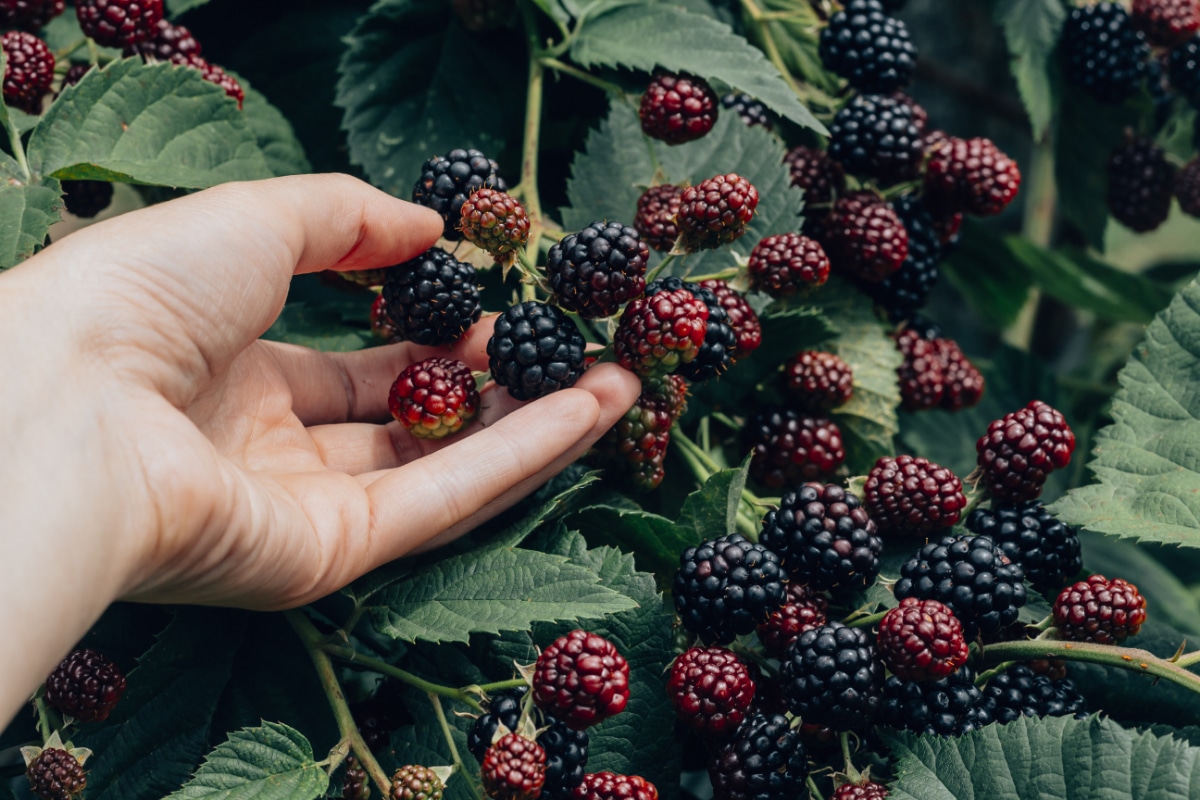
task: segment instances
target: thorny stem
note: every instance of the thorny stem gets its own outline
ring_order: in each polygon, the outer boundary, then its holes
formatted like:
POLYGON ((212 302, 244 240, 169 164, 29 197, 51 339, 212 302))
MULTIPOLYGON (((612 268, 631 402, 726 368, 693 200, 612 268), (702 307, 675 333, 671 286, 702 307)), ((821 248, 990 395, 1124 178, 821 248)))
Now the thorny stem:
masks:
POLYGON ((1193 666, 1200 665, 1200 651, 1196 651, 1185 656, 1181 656, 1178 660, 1174 662, 1176 666, 1185 669, 1189 668, 1193 666))
POLYGON ((521 687, 527 685, 523 678, 515 678, 507 680, 494 682, 475 686, 473 688, 486 694, 492 694, 498 692, 521 687))
POLYGON ((1091 643, 1039 639, 998 643, 985 646, 982 651, 982 657, 985 662, 994 664, 1009 661, 1048 659, 1065 659, 1107 665, 1145 674, 1173 682, 1196 693, 1200 693, 1200 676, 1184 668, 1200 661, 1200 654, 1194 653, 1188 655, 1185 664, 1184 659, 1174 662, 1156 656, 1144 650, 1091 643))
POLYGON ((374 781, 383 796, 388 796, 391 786, 389 779, 363 739, 356 725, 328 654, 321 649, 322 635, 300 610, 285 611, 285 617, 296 632, 310 655, 337 724, 341 737, 349 741, 354 754, 374 781))
POLYGON ((429 681, 381 660, 358 652, 350 648, 327 642, 318 645, 323 652, 339 659, 380 673, 396 679, 428 694, 443 696, 470 705, 477 711, 481 710, 478 704, 470 695, 466 689, 449 687, 429 681))
POLYGON ((473 796, 478 800, 482 800, 482 796, 474 782, 467 777, 467 773, 456 745, 440 699, 436 694, 429 693, 428 696, 433 707, 444 736, 451 754, 453 764, 455 769, 466 781, 471 790, 473 796))
POLYGON ((999 664, 994 668, 980 672, 977 676, 974 682, 976 686, 981 688, 987 684, 992 678, 1004 672, 1016 663, 1015 661, 1007 661, 999 664))
POLYGON ((362 603, 356 603, 355 607, 351 614, 340 629, 347 639, 353 632, 367 609, 366 605, 362 603))
POLYGON ((551 57, 544 56, 540 58, 542 65, 551 69, 558 73, 569 75, 581 81, 607 92, 620 95, 623 91, 620 86, 592 75, 584 70, 551 57))

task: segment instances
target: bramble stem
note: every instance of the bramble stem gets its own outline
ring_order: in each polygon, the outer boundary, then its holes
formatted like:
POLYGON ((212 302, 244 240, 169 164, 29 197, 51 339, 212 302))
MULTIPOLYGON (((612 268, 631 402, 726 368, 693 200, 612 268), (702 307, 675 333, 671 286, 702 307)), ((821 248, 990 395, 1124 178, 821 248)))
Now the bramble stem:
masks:
POLYGON ((501 691, 518 688, 527 685, 523 678, 514 678, 508 680, 479 685, 471 687, 486 694, 490 694, 501 691))
POLYGON ((319 645, 322 652, 351 664, 358 665, 396 679, 426 693, 442 696, 471 705, 478 711, 480 708, 464 689, 449 687, 429 681, 379 659, 358 652, 348 647, 325 642, 319 645))
POLYGON ((100 54, 99 49, 94 40, 89 37, 86 41, 87 48, 89 53, 89 58, 92 65, 98 68, 100 63, 100 54))
POLYGON ((844 771, 848 774, 852 774, 854 769, 852 757, 849 744, 849 734, 846 730, 839 733, 839 742, 844 762, 844 771))
POLYGON ((329 657, 321 648, 323 636, 300 610, 291 610, 283 614, 296 632, 310 655, 337 724, 341 737, 349 741, 353 752, 370 776, 383 796, 387 798, 392 784, 363 739, 354 720, 329 657))
POLYGON ((38 729, 42 736, 43 743, 49 740, 53 733, 55 728, 51 721, 47 705, 43 696, 39 696, 34 699, 34 703, 38 717, 38 729))
MULTIPOLYGON (((540 199, 537 172, 544 79, 544 67, 538 39, 537 17, 529 2, 521 2, 520 8, 529 45, 529 72, 528 76, 521 176, 518 188, 530 221, 529 237, 525 255, 530 264, 536 264, 544 222, 540 199)), ((536 288, 527 282, 522 289, 523 300, 536 299, 536 288)))
POLYGON ((982 649, 983 661, 993 664, 1012 660, 1064 659, 1112 666, 1168 680, 1194 692, 1200 693, 1200 676, 1183 668, 1191 665, 1194 654, 1189 654, 1187 663, 1173 662, 1156 656, 1145 650, 1090 643, 1041 639, 991 644, 982 649))
POLYGON ((811 775, 806 778, 806 782, 810 795, 810 800, 824 800, 824 798, 811 775))
POLYGON ((80 49, 86 46, 89 39, 85 36, 80 38, 69 45, 55 52, 54 55, 56 64, 68 58, 80 49))
POLYGON ((1200 651, 1196 651, 1185 656, 1181 656, 1178 660, 1173 663, 1177 666, 1184 669, 1187 669, 1193 666, 1200 665, 1200 651))
POLYGON ((584 70, 551 57, 545 56, 540 59, 542 65, 551 69, 558 73, 566 74, 588 84, 610 93, 623 94, 622 87, 594 76, 584 70))
POLYGON ((993 668, 979 673, 974 682, 977 687, 982 687, 994 677, 1004 672, 1017 662, 1011 661, 1005 661, 993 668))
POLYGON ((478 800, 482 800, 482 796, 474 782, 467 777, 467 772, 453 738, 451 730, 439 697, 435 694, 429 692, 428 696, 433 707, 451 754, 452 761, 455 769, 466 781, 474 797, 478 800))

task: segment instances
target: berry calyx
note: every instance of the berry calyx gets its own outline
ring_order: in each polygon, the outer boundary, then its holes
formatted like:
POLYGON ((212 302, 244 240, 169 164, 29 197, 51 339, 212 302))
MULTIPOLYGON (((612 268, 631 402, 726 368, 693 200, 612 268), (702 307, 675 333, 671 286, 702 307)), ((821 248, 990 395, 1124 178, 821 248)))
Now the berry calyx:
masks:
POLYGON ((480 294, 475 281, 476 272, 473 266, 458 260, 441 248, 434 247, 411 260, 388 270, 383 286, 387 310, 399 336, 408 341, 423 345, 449 344, 457 339, 481 317, 480 294))
POLYGON ((588 319, 611 316, 619 312, 628 301, 641 295, 646 289, 645 275, 649 250, 635 229, 616 222, 592 222, 580 232, 569 234, 550 248, 547 258, 546 274, 551 290, 562 307, 588 319))
POLYGON ((906 681, 928 681, 946 677, 965 664, 969 653, 961 623, 949 608, 935 600, 924 600, 910 597, 901 601, 899 606, 888 611, 880 623, 876 642, 883 662, 892 673, 906 681))
POLYGON ((705 644, 729 644, 736 636, 750 633, 785 602, 785 575, 778 555, 761 544, 749 542, 739 534, 731 534, 687 549, 680 555, 680 566, 673 583, 674 605, 684 628, 697 635, 705 644))
POLYGON ((1102 575, 1096 574, 1065 589, 1058 595, 1053 608, 1054 619, 1061 639, 1110 645, 1119 644, 1129 637, 1137 634, 1146 618, 1146 601, 1134 585, 1122 579, 1109 579, 1102 575))
POLYGON ((164 0, 76 0, 75 4, 78 21, 83 33, 102 46, 122 49, 153 38, 159 22, 164 16, 164 0))
POLYGON ((684 287, 638 297, 626 306, 613 338, 615 351, 619 364, 643 377, 655 377, 665 375, 694 360, 704 344, 710 310, 703 300, 684 287))
POLYGON ((986 433, 977 442, 978 463, 983 475, 984 484, 997 502, 1015 503, 1038 498, 1049 473, 1068 464, 1075 447, 1075 436, 1061 413, 1040 400, 1033 400, 1025 407, 991 423, 986 433))
POLYGON ((785 364, 784 373, 785 386, 790 400, 798 407, 811 412, 826 412, 845 404, 853 394, 853 372, 849 365, 836 355, 828 352, 810 350, 797 353, 785 364))
POLYGON ((51 707, 82 722, 93 722, 106 720, 126 689, 126 678, 118 666, 99 652, 88 649, 78 649, 69 654, 55 669, 46 680, 46 701, 51 707))
POLYGON ((536 663, 532 683, 535 703, 544 711, 576 730, 587 728, 623 710, 629 699, 629 665, 610 641, 596 634, 576 629, 556 640, 542 652, 536 663))
POLYGON ((869 473, 863 488, 865 508, 883 533, 904 534, 930 534, 942 529, 951 527, 957 523, 966 504, 962 482, 953 472, 924 458, 902 455, 895 457, 880 457, 869 473))
POLYGON ((742 433, 744 448, 753 452, 749 476, 769 488, 780 488, 831 475, 845 461, 845 450, 840 428, 830 418, 801 413, 789 408, 766 406, 758 410, 747 422, 742 433))
POLYGON ((501 190, 485 187, 471 194, 461 207, 460 230, 466 239, 492 255, 496 262, 505 265, 513 263, 519 250, 525 246, 529 236, 530 222, 526 209, 517 199, 501 190))
POLYGON ((683 247, 688 252, 716 248, 734 241, 742 236, 754 215, 759 199, 758 191, 748 180, 734 173, 730 173, 703 180, 700 185, 684 188, 676 221, 683 247))
POLYGON ((877 282, 900 269, 908 255, 908 235, 896 212, 878 196, 870 192, 856 192, 839 198, 830 214, 824 221, 824 241, 833 266, 837 270, 868 283, 877 282))
POLYGON ((633 225, 646 244, 654 250, 666 252, 672 249, 679 235, 679 231, 675 221, 680 208, 683 188, 670 184, 664 184, 647 188, 639 198, 633 225))
POLYGON ((827 282, 830 271, 830 261, 822 245, 813 239, 793 232, 765 237, 752 249, 748 262, 748 271, 752 288, 778 298, 804 293, 827 282))
POLYGON ((419 765, 405 765, 396 770, 392 775, 388 800, 441 800, 445 789, 443 781, 433 769, 419 765))
POLYGON ((31 114, 40 114, 43 100, 50 90, 54 78, 55 58, 48 45, 35 35, 21 31, 7 31, 0 40, 6 60, 3 81, 3 94, 4 102, 31 114))
POLYGON ((674 661, 667 684, 667 693, 676 711, 677 717, 687 726, 706 737, 719 738, 733 734, 745 718, 755 698, 755 684, 745 663, 730 650, 719 647, 694 647, 687 650, 674 661))
POLYGON ((585 339, 573 320, 558 308, 535 301, 526 301, 509 308, 497 318, 487 346, 490 371, 497 384, 506 387, 510 395, 518 400, 531 400, 573 386, 585 370, 585 339))
POLYGON ((642 97, 639 114, 643 131, 646 135, 670 144, 680 144, 704 137, 712 128, 718 115, 718 99, 716 94, 704 79, 685 73, 670 73, 660 72, 655 74, 642 97))
POLYGON ((390 412, 413 436, 424 439, 441 439, 458 432, 477 415, 480 403, 480 396, 470 368, 462 362, 448 358, 434 357, 412 364, 401 372, 391 387, 388 402, 390 412))
POLYGON ((508 186, 499 175, 499 166, 477 149, 453 149, 444 156, 434 156, 422 164, 421 174, 413 188, 412 202, 432 209, 442 216, 444 223, 443 237, 450 241, 458 241, 465 237, 459 227, 462 217, 461 209, 471 194, 483 188, 490 188, 505 192, 508 186))
POLYGON ((586 773, 582 783, 571 792, 571 800, 658 800, 658 793, 655 786, 640 776, 629 776, 608 772, 586 773))
POLYGON ((1000 213, 1016 197, 1021 181, 1021 175, 1017 164, 997 147, 990 139, 982 138, 964 139, 949 137, 931 146, 925 174, 925 192, 924 201, 935 217, 945 217, 959 212, 980 216, 988 216, 1000 213))
POLYGON ((541 793, 545 780, 546 754, 541 745, 516 733, 508 733, 489 747, 481 764, 481 777, 484 793, 493 800, 536 800, 541 793))

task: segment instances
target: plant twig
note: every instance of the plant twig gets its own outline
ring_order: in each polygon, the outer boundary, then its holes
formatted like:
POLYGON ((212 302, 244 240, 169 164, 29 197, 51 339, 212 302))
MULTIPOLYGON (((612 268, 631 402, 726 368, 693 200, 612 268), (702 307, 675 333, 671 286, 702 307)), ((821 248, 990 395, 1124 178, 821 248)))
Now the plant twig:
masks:
POLYGON ((462 702, 472 706, 477 711, 481 710, 478 704, 465 689, 446 686, 429 681, 379 659, 361 653, 351 648, 325 641, 319 645, 323 652, 346 662, 372 670, 396 679, 426 693, 438 695, 462 702))
POLYGON ((871 626, 881 621, 887 612, 885 611, 860 617, 856 619, 850 620, 843 623, 848 627, 855 628, 871 626))
POLYGON ((615 84, 592 75, 586 71, 575 66, 548 56, 543 56, 540 60, 543 66, 551 69, 558 73, 565 74, 607 92, 619 95, 623 94, 622 88, 615 84))
POLYGON ((983 660, 987 663, 996 664, 1007 661, 1050 659, 1062 659, 1101 664, 1166 679, 1200 695, 1200 676, 1185 669, 1189 664, 1182 665, 1156 656, 1145 650, 1089 643, 1039 639, 991 644, 984 647, 982 651, 983 660))
MULTIPOLYGON (((536 264, 541 236, 544 225, 538 185, 538 156, 545 69, 538 39, 537 19, 531 3, 523 1, 520 5, 529 47, 529 71, 527 83, 522 164, 519 188, 530 222, 529 237, 525 255, 530 264, 536 264)), ((525 301, 536 299, 536 286, 527 282, 522 284, 522 297, 525 301)))
POLYGON ((451 754, 452 761, 455 769, 466 781, 474 797, 478 800, 482 800, 482 796, 474 781, 469 779, 463 762, 454 740, 453 735, 439 697, 431 692, 428 696, 432 705, 451 754))

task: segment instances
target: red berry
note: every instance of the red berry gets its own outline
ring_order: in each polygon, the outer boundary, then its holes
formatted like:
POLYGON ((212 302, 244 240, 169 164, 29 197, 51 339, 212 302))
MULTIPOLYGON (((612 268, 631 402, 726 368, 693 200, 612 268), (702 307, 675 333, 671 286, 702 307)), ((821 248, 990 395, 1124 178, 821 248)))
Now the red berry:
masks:
POLYGON ((0 25, 32 31, 41 29, 53 18, 59 16, 64 11, 65 5, 64 0, 0 0, 0 25))
POLYGON ((908 597, 901 601, 899 606, 888 611, 881 620, 877 640, 880 656, 889 670, 903 681, 931 681, 946 677, 966 663, 969 651, 961 623, 949 608, 937 600, 908 597))
POLYGON ((752 450, 751 477, 770 488, 783 488, 829 476, 843 463, 845 454, 841 432, 836 423, 825 417, 805 415, 790 409, 768 407, 756 413, 747 423, 743 432, 746 448, 752 450))
POLYGON ((529 236, 530 222, 526 209, 517 199, 503 191, 485 187, 471 194, 461 207, 460 229, 466 239, 492 255, 497 263, 510 264, 515 260, 517 251, 525 246, 529 236))
POLYGON ((173 64, 185 66, 199 71, 205 80, 218 86, 224 90, 226 95, 236 100, 239 109, 243 108, 244 90, 236 79, 224 71, 220 66, 211 63, 199 55, 180 55, 174 56, 170 59, 173 64))
POLYGON ((829 411, 846 403, 853 393, 853 372, 849 365, 835 354, 818 351, 802 351, 791 358, 784 367, 784 378, 789 397, 798 407, 811 412, 822 412, 829 411))
POLYGON ((1117 644, 1138 633, 1146 618, 1146 601, 1134 585, 1122 579, 1109 579, 1098 573, 1061 591, 1055 602, 1053 612, 1060 639, 1110 645, 1117 644))
POLYGON ((991 140, 984 138, 964 139, 949 137, 933 145, 928 152, 924 201, 936 218, 959 212, 982 216, 999 214, 1017 194, 1021 177, 1017 164, 996 147, 991 140))
POLYGON ((804 201, 806 206, 831 203, 835 194, 845 190, 845 176, 842 167, 823 151, 803 146, 797 146, 786 153, 784 163, 788 168, 792 185, 804 190, 804 201))
POLYGON ((954 243, 958 238, 963 218, 962 213, 955 213, 943 216, 932 215, 934 227, 939 235, 939 241, 944 245, 954 243))
POLYGON ((55 709, 82 722, 102 721, 106 720, 126 689, 126 679, 119 667, 103 655, 90 649, 78 649, 69 654, 55 669, 46 680, 46 702, 55 709))
POLYGON ((890 795, 887 788, 884 784, 868 781, 863 783, 853 784, 845 784, 837 788, 830 797, 830 800, 884 800, 890 795))
POLYGON ((663 464, 669 444, 671 427, 686 409, 687 381, 679 375, 668 375, 660 379, 644 379, 642 391, 634 405, 595 445, 595 454, 606 459, 623 461, 633 468, 632 477, 635 484, 646 491, 656 488, 665 476, 663 464))
POLYGON ((418 765, 405 765, 395 771, 392 776, 388 800, 441 800, 445 789, 443 782, 433 770, 427 767, 418 765))
POLYGON ((542 746, 515 733, 509 733, 490 746, 485 754, 481 767, 481 778, 485 794, 494 800, 535 800, 540 795, 545 781, 546 753, 542 746))
POLYGON ((868 475, 864 487, 864 505, 882 533, 933 534, 941 529, 951 527, 958 522, 966 502, 961 481, 949 470, 923 458, 904 455, 894 457, 880 457, 868 475))
POLYGON ((1049 472, 1068 465, 1075 446, 1075 436, 1061 413, 1040 400, 1033 400, 1025 407, 991 423, 986 433, 977 442, 978 463, 983 473, 984 484, 996 502, 1017 503, 1038 498, 1049 472))
POLYGON ((898 368, 899 384, 903 406, 910 411, 928 410, 936 407, 941 403, 945 388, 945 376, 938 349, 933 342, 922 337, 918 330, 908 328, 895 335, 897 346, 904 357, 902 365, 898 368))
POLYGON ((1134 28, 1143 32, 1151 45, 1168 48, 1181 45, 1193 36, 1200 28, 1200 4, 1195 0, 1133 0, 1130 16, 1134 28))
POLYGON ((830 215, 824 220, 824 240, 833 268, 840 272, 870 283, 878 282, 900 268, 908 255, 908 235, 906 229, 893 208, 872 192, 858 192, 838 198, 830 215))
POLYGON ((8 31, 0 40, 6 60, 3 82, 3 94, 4 102, 32 114, 40 114, 43 99, 50 90, 54 78, 55 60, 53 53, 44 41, 32 34, 19 31, 8 31))
POLYGON ((755 697, 755 684, 745 663, 731 651, 722 647, 692 647, 678 657, 673 664, 667 686, 667 692, 681 721, 702 735, 715 738, 731 735, 745 718, 755 697))
POLYGON ((679 210, 683 191, 682 187, 668 184, 649 187, 639 198, 634 222, 634 226, 646 244, 654 250, 665 252, 672 249, 678 237, 679 233, 675 220, 679 210))
POLYGON ((46 748, 27 765, 26 774, 32 791, 44 800, 67 800, 82 793, 86 786, 86 775, 82 765, 76 757, 66 750, 55 748, 46 748))
POLYGON ((788 648, 805 631, 823 626, 827 623, 828 600, 823 595, 812 590, 802 583, 790 582, 787 588, 787 599, 785 605, 771 613, 767 621, 757 626, 757 632, 767 654, 774 658, 783 658, 788 648))
POLYGON ((758 191, 748 180, 734 173, 711 177, 695 186, 685 188, 682 194, 680 207, 677 217, 677 226, 680 232, 684 249, 689 252, 716 248, 730 243, 743 235, 747 225, 753 217, 759 200, 758 191))
POLYGON ((766 293, 777 298, 803 293, 826 282, 830 271, 830 262, 822 245, 813 239, 794 233, 785 233, 766 237, 757 244, 749 256, 748 269, 752 288, 766 293))
POLYGON ((385 297, 380 293, 373 302, 370 314, 370 326, 373 333, 378 337, 383 339, 389 343, 397 342, 401 340, 397 329, 387 312, 387 305, 385 297))
POLYGON ((406 427, 412 435, 422 439, 440 439, 455 433, 476 416, 481 401, 475 380, 468 366, 457 360, 434 357, 413 364, 403 370, 392 385, 388 400, 389 408, 394 418, 406 427))
POLYGON ((615 352, 620 365, 644 377, 662 376, 673 371, 679 366, 695 359, 705 339, 709 311, 704 302, 685 288, 673 291, 661 291, 649 297, 644 296, 635 299, 626 306, 614 335, 615 352))
POLYGON ((947 338, 937 338, 932 341, 942 368, 944 389, 940 402, 941 407, 953 411, 976 405, 982 397, 985 386, 984 376, 967 358, 955 341, 947 338))
POLYGON ((742 294, 735 290, 725 281, 718 279, 709 279, 700 282, 699 286, 712 291, 721 307, 725 309, 728 318, 728 322, 736 337, 736 347, 731 357, 736 360, 748 355, 762 344, 762 325, 756 313, 742 294))
POLYGON ((640 115, 642 130, 648 136, 672 144, 680 144, 704 137, 712 128, 718 115, 718 99, 712 88, 702 79, 686 73, 656 73, 641 100, 640 115))
POLYGON ((624 710, 629 698, 629 666, 613 644, 599 635, 577 629, 559 638, 543 651, 536 662, 532 684, 535 702, 545 712, 564 722, 573 729, 582 730, 624 710))
POLYGON ((156 26, 154 34, 149 38, 125 48, 124 53, 126 57, 140 55, 145 61, 169 61, 178 56, 186 57, 202 55, 202 47, 186 27, 173 24, 165 19, 161 19, 156 26))
POLYGON ((76 12, 80 26, 85 34, 102 46, 124 48, 154 37, 159 22, 164 16, 164 0, 75 0, 76 12))
POLYGON ((571 800, 658 800, 658 793, 655 786, 640 776, 629 776, 606 772, 585 774, 583 782, 571 792, 571 800))
POLYGON ((370 794, 370 787, 368 781, 368 776, 365 770, 354 756, 348 756, 345 763, 346 767, 343 780, 342 795, 343 800, 369 800, 370 794))

